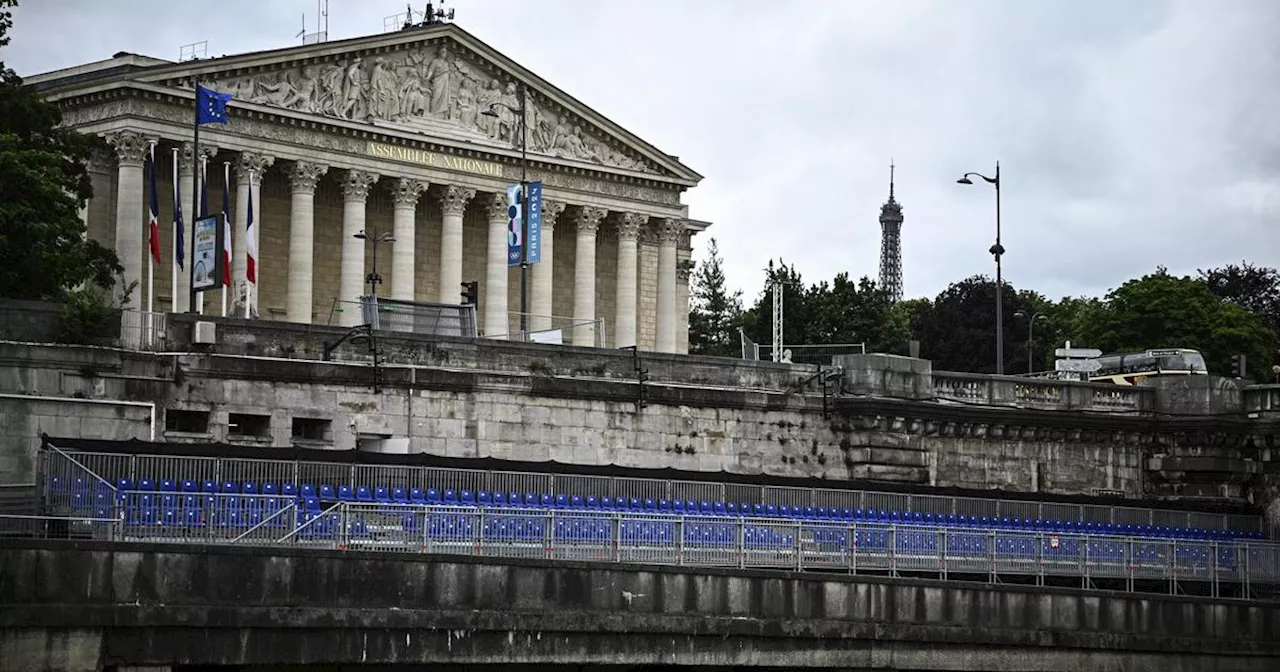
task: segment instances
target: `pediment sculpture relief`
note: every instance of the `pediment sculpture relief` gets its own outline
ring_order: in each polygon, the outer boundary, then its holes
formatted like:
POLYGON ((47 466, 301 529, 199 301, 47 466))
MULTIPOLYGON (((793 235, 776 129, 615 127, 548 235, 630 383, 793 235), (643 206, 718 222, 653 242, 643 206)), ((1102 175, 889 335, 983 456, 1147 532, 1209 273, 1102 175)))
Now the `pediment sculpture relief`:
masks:
MULTIPOLYGON (((436 134, 446 134, 512 148, 520 147, 517 82, 497 80, 469 61, 454 54, 446 42, 437 46, 363 58, 354 55, 346 60, 219 81, 211 85, 234 95, 240 100, 311 113, 436 134), (498 117, 482 114, 494 103, 503 103, 495 108, 498 117)), ((593 134, 566 113, 558 116, 528 92, 529 152, 651 173, 657 172, 652 166, 593 134)))

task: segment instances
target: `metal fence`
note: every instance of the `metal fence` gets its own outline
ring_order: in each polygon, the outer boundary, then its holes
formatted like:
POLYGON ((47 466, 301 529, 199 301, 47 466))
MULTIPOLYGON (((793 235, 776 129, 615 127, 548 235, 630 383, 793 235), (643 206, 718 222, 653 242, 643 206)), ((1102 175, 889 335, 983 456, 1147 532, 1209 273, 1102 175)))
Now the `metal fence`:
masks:
POLYGON ((1078 581, 1081 587, 1245 597, 1273 594, 1280 581, 1280 545, 1239 541, 1195 541, 895 524, 789 520, 746 516, 719 516, 610 511, 573 511, 535 506, 457 506, 386 502, 334 502, 320 497, 199 493, 121 492, 103 488, 87 503, 90 515, 54 517, 0 516, 0 537, 74 538, 191 544, 234 544, 652 564, 870 573, 998 582, 1016 578, 1039 585, 1078 581))
POLYGON ((1163 510, 1134 507, 973 498, 935 495, 624 477, 388 465, 373 465, 215 457, 200 457, 81 452, 65 452, 52 445, 42 451, 46 490, 57 479, 72 483, 76 478, 88 478, 113 486, 122 478, 137 483, 145 479, 154 482, 266 483, 378 489, 430 489, 478 492, 526 493, 575 496, 718 502, 911 513, 1049 521, 1080 521, 1085 523, 1235 531, 1256 533, 1263 530, 1261 516, 1163 510))
MULTIPOLYGON (((835 358, 843 355, 866 354, 866 347, 865 343, 783 345, 781 360, 786 363, 805 364, 814 364, 822 366, 834 366, 835 358)), ((774 345, 756 343, 746 336, 745 331, 739 328, 741 345, 742 359, 755 361, 764 360, 772 361, 774 345)))
POLYGON ((590 320, 579 320, 569 316, 541 315, 527 314, 527 332, 521 333, 520 328, 521 312, 508 312, 508 333, 485 337, 499 339, 570 345, 586 347, 607 347, 606 321, 602 318, 590 320))
POLYGON ((143 350, 147 351, 163 349, 167 332, 167 313, 130 310, 121 310, 121 347, 132 350, 143 350))
POLYGON ((429 335, 473 338, 477 336, 476 310, 474 305, 451 304, 405 301, 367 295, 356 301, 334 300, 328 319, 327 324, 348 326, 369 325, 379 330, 429 335))

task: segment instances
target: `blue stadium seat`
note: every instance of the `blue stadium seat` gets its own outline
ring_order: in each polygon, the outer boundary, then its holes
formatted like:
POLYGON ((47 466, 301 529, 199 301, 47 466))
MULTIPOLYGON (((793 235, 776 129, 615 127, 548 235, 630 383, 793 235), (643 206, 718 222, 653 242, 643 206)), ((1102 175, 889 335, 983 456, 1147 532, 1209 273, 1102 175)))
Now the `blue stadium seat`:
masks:
POLYGON ((599 509, 599 501, 597 497, 593 496, 588 496, 585 500, 585 507, 589 509, 599 509))
POLYGON ((578 509, 583 508, 584 502, 582 495, 572 495, 570 504, 571 508, 578 509))
POLYGON ((201 487, 201 492, 206 493, 217 493, 219 490, 217 482, 211 479, 202 480, 201 487))
POLYGON ((373 494, 371 489, 367 486, 357 486, 356 493, 357 502, 373 502, 373 494))
POLYGON ((281 495, 288 497, 297 497, 298 495, 297 485, 291 482, 285 482, 281 488, 281 495))
POLYGON ((347 485, 343 485, 338 488, 338 500, 350 502, 356 501, 355 493, 352 487, 347 485))
POLYGON ((533 508, 538 506, 539 501, 537 495, 534 493, 525 493, 524 498, 524 506, 528 508, 533 508))
POLYGON ((258 489, 256 483, 251 481, 247 481, 242 483, 242 493, 246 495, 254 495, 258 494, 258 489))
POLYGON ((335 487, 331 484, 321 484, 318 491, 318 497, 323 501, 334 501, 338 499, 337 493, 335 487))
POLYGON ((426 500, 428 504, 438 504, 441 500, 440 492, 435 488, 428 488, 426 494, 426 500))
MULTIPOLYGON (((504 506, 508 505, 509 499, 507 494, 502 491, 494 491, 491 496, 493 504, 496 506, 504 506)), ((517 499, 511 504, 518 504, 518 496, 512 495, 517 499)))
POLYGON ((401 504, 406 504, 409 502, 408 493, 404 487, 396 487, 392 489, 391 498, 394 503, 401 504))
POLYGON ((476 497, 476 503, 481 506, 488 506, 492 504, 491 494, 487 491, 480 491, 476 497))
POLYGON ((458 503, 457 493, 452 489, 446 489, 443 494, 443 503, 448 506, 456 506, 458 503))
POLYGON ((423 489, 414 487, 410 489, 409 495, 409 499, 412 504, 418 505, 422 505, 426 503, 425 495, 423 489))
POLYGON ((315 488, 313 484, 303 484, 300 489, 300 493, 301 497, 306 498, 312 498, 316 497, 316 492, 315 488))
POLYGON ((279 491, 275 483, 271 482, 266 482, 262 484, 262 494, 275 497, 279 495, 279 491))
POLYGON ((608 510, 614 510, 614 501, 611 497, 607 496, 602 496, 599 503, 601 509, 608 510))

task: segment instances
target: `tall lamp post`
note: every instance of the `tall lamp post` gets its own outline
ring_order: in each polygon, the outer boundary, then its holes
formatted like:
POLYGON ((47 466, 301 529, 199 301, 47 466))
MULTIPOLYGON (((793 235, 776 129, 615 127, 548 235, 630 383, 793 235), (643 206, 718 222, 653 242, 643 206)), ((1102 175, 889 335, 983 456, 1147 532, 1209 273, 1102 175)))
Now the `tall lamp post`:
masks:
POLYGON ((1033 368, 1033 343, 1034 325, 1037 320, 1047 320, 1047 315, 1037 312, 1028 316, 1027 311, 1019 310, 1014 313, 1014 317, 1029 319, 1027 344, 1028 368, 1028 374, 1034 373, 1033 368))
POLYGON ((377 285, 383 282, 377 271, 377 251, 379 244, 395 242, 394 235, 390 232, 385 232, 368 234, 363 230, 352 235, 354 238, 372 241, 373 248, 371 272, 367 274, 366 279, 370 286, 370 295, 376 299, 377 285))
POLYGON ((957 182, 961 184, 974 184, 968 177, 976 176, 995 186, 996 198, 996 238, 995 243, 988 251, 993 255, 996 265, 996 373, 1002 376, 1004 372, 1003 326, 1003 303, 1002 299, 1003 291, 1001 258, 1005 251, 1001 243, 1000 208, 1000 168, 997 160, 994 178, 973 172, 966 173, 957 182))
POLYGON ((486 116, 498 118, 497 107, 502 106, 519 116, 521 164, 520 199, 521 255, 520 262, 520 331, 522 340, 527 339, 528 329, 528 254, 529 247, 528 208, 527 198, 528 190, 527 169, 528 165, 527 146, 526 88, 521 82, 518 87, 518 109, 501 102, 490 103, 489 109, 481 113, 486 116))

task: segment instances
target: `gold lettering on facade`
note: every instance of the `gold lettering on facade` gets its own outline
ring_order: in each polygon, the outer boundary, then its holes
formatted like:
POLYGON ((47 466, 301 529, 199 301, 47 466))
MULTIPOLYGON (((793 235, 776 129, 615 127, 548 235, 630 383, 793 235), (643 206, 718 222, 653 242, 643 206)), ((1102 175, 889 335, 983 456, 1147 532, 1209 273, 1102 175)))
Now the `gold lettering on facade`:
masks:
POLYGON ((417 149, 372 142, 367 142, 366 154, 374 157, 387 159, 462 172, 498 177, 503 175, 503 165, 475 159, 435 153, 417 149))

